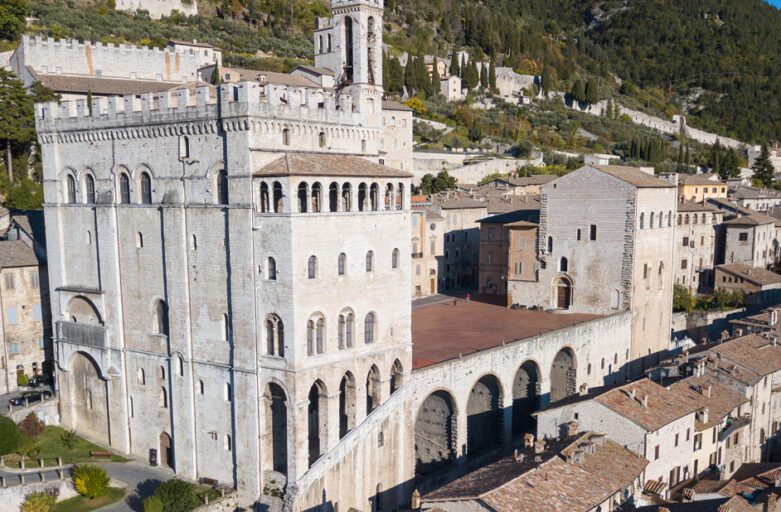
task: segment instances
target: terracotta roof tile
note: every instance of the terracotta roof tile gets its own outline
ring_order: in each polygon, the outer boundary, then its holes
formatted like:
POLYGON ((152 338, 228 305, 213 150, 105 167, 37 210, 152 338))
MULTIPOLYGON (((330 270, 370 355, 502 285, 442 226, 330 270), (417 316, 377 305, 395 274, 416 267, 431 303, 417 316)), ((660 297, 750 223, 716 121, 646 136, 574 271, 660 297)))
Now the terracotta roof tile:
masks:
POLYGON ((19 267, 38 266, 38 261, 33 249, 24 242, 20 240, 15 240, 11 241, 0 241, 0 268, 10 268, 19 267))
POLYGON ((609 409, 651 432, 655 431, 666 425, 699 409, 699 406, 683 396, 657 384, 649 379, 643 379, 620 387, 598 396, 595 400, 609 409), (647 406, 643 405, 644 397, 647 397, 647 406))
POLYGON ((781 283, 781 275, 775 273, 775 272, 758 267, 754 267, 741 263, 733 263, 729 264, 723 264, 716 267, 717 269, 739 277, 754 284, 762 286, 781 283))
POLYGON ((600 165, 590 165, 585 166, 593 168, 617 178, 639 188, 673 188, 674 185, 645 172, 639 168, 624 166, 600 165))
POLYGON ((718 364, 718 371, 726 373, 741 382, 752 384, 759 382, 762 378, 781 369, 781 346, 757 334, 752 334, 728 341, 713 347, 708 351, 714 355, 708 358, 708 362, 712 365, 718 364))
POLYGON ((699 407, 708 407, 708 422, 695 421, 695 426, 697 430, 701 431, 721 423, 734 409, 741 405, 750 402, 745 396, 727 385, 721 383, 711 376, 693 376, 677 382, 669 387, 671 391, 680 395, 699 407))
POLYGON ((28 66, 28 69, 36 81, 58 93, 86 94, 91 90, 93 95, 105 96, 124 95, 135 95, 147 93, 158 93, 174 89, 183 85, 182 82, 104 78, 82 75, 57 75, 37 73, 28 66))
POLYGON ((354 177, 403 178, 412 177, 409 173, 372 162, 364 158, 346 155, 307 153, 285 153, 277 159, 266 165, 253 174, 257 177, 286 176, 331 176, 354 177))

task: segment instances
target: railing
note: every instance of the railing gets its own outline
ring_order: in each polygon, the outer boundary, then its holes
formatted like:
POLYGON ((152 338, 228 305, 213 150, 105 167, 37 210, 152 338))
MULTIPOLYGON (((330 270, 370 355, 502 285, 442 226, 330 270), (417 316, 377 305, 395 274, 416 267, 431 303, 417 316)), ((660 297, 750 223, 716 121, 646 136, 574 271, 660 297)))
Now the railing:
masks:
POLYGON ((57 339, 70 343, 95 347, 100 348, 105 348, 106 344, 106 329, 101 326, 64 321, 57 321, 57 339))
POLYGON ((744 416, 740 418, 727 418, 727 425, 719 434, 719 441, 723 441, 729 437, 733 433, 737 430, 750 424, 751 420, 750 416, 744 416))
POLYGON ((412 253, 411 257, 414 259, 418 259, 423 257, 423 253, 421 252, 415 252, 417 253, 412 253))

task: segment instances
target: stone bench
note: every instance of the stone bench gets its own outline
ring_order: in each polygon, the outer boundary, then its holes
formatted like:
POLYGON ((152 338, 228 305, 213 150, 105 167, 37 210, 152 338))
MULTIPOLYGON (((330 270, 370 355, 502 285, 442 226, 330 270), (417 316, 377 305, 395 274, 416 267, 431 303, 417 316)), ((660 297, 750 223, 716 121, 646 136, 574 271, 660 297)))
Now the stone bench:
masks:
POLYGON ((107 451, 90 451, 90 457, 93 458, 110 458, 112 457, 112 453, 107 451))

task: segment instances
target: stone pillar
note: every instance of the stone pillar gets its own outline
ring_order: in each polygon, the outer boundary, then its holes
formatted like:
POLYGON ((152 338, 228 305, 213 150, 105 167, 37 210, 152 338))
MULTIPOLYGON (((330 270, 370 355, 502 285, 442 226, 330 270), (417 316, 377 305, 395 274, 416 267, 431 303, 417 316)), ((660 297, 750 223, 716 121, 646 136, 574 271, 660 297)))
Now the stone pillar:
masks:
POLYGON ((502 407, 499 413, 502 415, 501 421, 502 429, 502 445, 506 447, 510 445, 512 440, 513 401, 510 393, 504 393, 504 395, 501 406, 502 407))
POLYGON ((457 462, 462 465, 466 460, 467 448, 467 439, 468 417, 466 411, 466 404, 458 405, 458 412, 455 419, 455 428, 456 452, 457 462))
POLYGON ((338 389, 335 393, 328 395, 327 400, 328 404, 327 411, 327 422, 328 428, 326 434, 326 441, 325 446, 321 446, 321 451, 326 452, 334 448, 339 443, 339 409, 340 393, 338 389))
POLYGON ((290 406, 289 411, 288 434, 288 454, 289 460, 288 475, 288 481, 292 482, 297 480, 308 470, 308 400, 303 400, 290 406))

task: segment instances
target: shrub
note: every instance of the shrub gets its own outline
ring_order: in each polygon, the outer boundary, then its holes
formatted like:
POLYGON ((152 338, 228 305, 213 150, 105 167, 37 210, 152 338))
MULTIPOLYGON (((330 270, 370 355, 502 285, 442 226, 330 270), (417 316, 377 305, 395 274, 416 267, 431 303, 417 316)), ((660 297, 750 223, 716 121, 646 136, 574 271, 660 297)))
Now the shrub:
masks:
POLYGON ((78 493, 91 499, 105 495, 107 491, 110 479, 105 469, 99 466, 89 464, 73 466, 73 483, 75 488, 78 493))
POLYGON ((44 428, 44 423, 33 413, 29 413, 19 424, 19 428, 22 434, 30 438, 35 439, 40 435, 44 428))
POLYGON ((201 503, 196 493, 196 489, 193 484, 177 479, 172 479, 161 484, 155 492, 154 495, 159 498, 164 512, 188 512, 199 506, 201 503))
POLYGON ((50 512, 56 501, 56 497, 54 494, 47 492, 36 492, 26 495, 26 496, 20 508, 20 512, 50 512))
POLYGON ((78 437, 73 429, 69 431, 66 431, 61 434, 60 439, 63 444, 66 448, 70 450, 74 449, 78 440, 78 437))
POLYGON ((22 373, 17 375, 17 386, 21 387, 25 387, 27 386, 29 382, 29 377, 24 373, 22 373))
POLYGON ((17 451, 22 443, 22 436, 19 428, 13 420, 5 416, 0 416, 0 455, 6 455, 17 451))
POLYGON ((155 495, 152 495, 143 500, 143 512, 164 512, 163 504, 159 497, 155 495))

